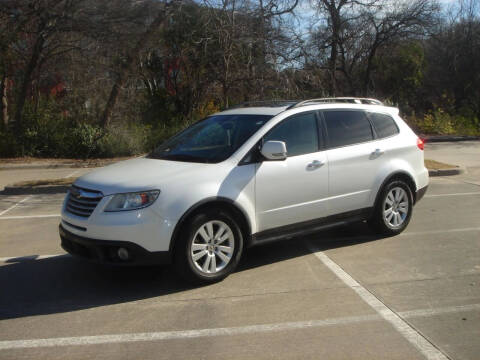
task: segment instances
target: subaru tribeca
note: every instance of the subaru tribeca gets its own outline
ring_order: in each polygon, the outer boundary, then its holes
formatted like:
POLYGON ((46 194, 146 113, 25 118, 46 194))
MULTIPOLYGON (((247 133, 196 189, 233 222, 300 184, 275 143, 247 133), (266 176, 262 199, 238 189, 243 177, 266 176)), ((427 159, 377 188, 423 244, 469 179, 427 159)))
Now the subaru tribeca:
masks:
POLYGON ((400 117, 398 109, 385 106, 377 100, 356 98, 328 98, 307 100, 297 103, 275 103, 230 109, 213 115, 194 124, 166 141, 145 157, 120 162, 94 171, 77 179, 65 197, 59 229, 62 247, 71 254, 101 263, 131 265, 172 263, 182 276, 192 282, 205 283, 221 280, 235 269, 245 248, 271 240, 289 238, 352 221, 366 221, 378 233, 393 235, 402 232, 410 221, 414 205, 425 194, 429 181, 428 172, 424 166, 423 143, 400 117))

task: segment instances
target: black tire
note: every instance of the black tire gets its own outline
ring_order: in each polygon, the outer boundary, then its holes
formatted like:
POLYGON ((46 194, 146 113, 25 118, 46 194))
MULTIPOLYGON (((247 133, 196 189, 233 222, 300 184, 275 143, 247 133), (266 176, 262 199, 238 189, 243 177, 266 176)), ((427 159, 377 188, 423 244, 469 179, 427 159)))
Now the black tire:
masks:
POLYGON ((411 188, 402 180, 392 180, 382 188, 377 199, 372 216, 368 221, 368 223, 372 230, 378 234, 387 235, 395 235, 401 233, 407 226, 411 218, 413 210, 413 197, 411 188), (390 194, 388 201, 391 201, 392 195, 397 194, 405 194, 405 196, 401 198, 407 201, 397 200, 399 201, 394 201, 395 206, 390 206, 387 202, 387 198, 390 194), (405 202, 409 203, 406 213, 401 212, 406 209, 402 206, 399 205, 405 202), (395 221, 394 216, 399 224, 395 225, 391 223, 395 221), (391 208, 394 209, 393 213, 387 211, 391 208), (403 193, 395 189, 401 189, 405 192, 403 193), (399 215, 401 219, 401 223, 398 219, 399 215), (391 216, 390 220, 387 218, 391 216))
MULTIPOLYGON (((195 285, 212 283, 217 282, 222 280, 234 271, 240 260, 243 250, 243 236, 240 228, 233 218, 228 212, 221 209, 210 209, 196 214, 186 221, 183 229, 176 242, 173 260, 177 273, 185 280, 195 285), (197 233, 200 229, 209 222, 216 222, 226 224, 231 231, 233 238, 233 248, 233 252, 229 261, 222 270, 212 273, 205 273, 198 268, 198 262, 203 261, 199 258, 196 263, 192 258, 192 245, 194 241, 202 240, 197 233)), ((219 259, 215 251, 206 256, 212 256, 219 259)))

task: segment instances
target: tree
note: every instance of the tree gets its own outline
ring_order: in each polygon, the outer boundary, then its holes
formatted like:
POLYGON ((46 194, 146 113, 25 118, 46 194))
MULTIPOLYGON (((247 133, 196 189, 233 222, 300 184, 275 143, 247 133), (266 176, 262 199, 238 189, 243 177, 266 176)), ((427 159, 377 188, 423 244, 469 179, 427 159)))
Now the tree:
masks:
POLYGON ((414 0, 400 3, 392 7, 390 4, 381 6, 384 14, 378 16, 376 12, 367 12, 365 15, 365 21, 361 21, 361 26, 366 28, 369 35, 364 37, 364 45, 366 62, 365 66, 362 89, 363 94, 368 95, 371 90, 371 75, 374 68, 376 54, 380 48, 392 43, 397 43, 409 38, 420 39, 427 34, 427 30, 434 24, 434 15, 438 9, 436 4, 429 0, 414 0))
POLYGON ((444 19, 435 34, 426 41, 426 57, 427 65, 426 86, 429 102, 445 107, 445 97, 453 101, 453 108, 449 111, 459 112, 470 118, 476 117, 480 119, 480 64, 477 60, 480 56, 480 18, 478 9, 475 1, 464 1, 458 10, 452 10, 450 19, 444 19))
POLYGON ((321 13, 325 14, 325 23, 320 30, 325 34, 317 40, 323 40, 318 46, 321 51, 329 48, 328 65, 328 70, 330 79, 329 86, 329 91, 331 96, 336 96, 337 90, 337 71, 339 50, 341 46, 345 26, 357 16, 357 11, 361 11, 365 7, 370 7, 375 6, 376 0, 365 1, 349 0, 318 0, 317 7, 321 13))
POLYGON ((64 36, 75 28, 74 23, 75 15, 79 11, 84 0, 73 1, 69 0, 33 0, 22 2, 7 0, 2 4, 1 12, 9 17, 9 21, 14 24, 14 37, 16 41, 7 45, 15 49, 23 59, 24 65, 16 98, 15 125, 16 134, 20 134, 22 130, 22 115, 27 95, 35 73, 40 73, 42 66, 48 61, 60 55, 76 49, 75 42, 64 36), (18 45, 18 41, 28 45, 25 49, 18 45))
POLYGON ((372 76, 372 81, 375 85, 376 93, 387 98, 395 104, 402 104, 404 110, 408 105, 410 108, 418 103, 419 92, 423 86, 425 69, 426 67, 424 49, 421 42, 417 41, 406 41, 398 43, 392 44, 381 49, 377 55, 374 66, 377 70, 372 76))
POLYGON ((117 72, 116 77, 100 121, 102 127, 105 128, 109 126, 113 111, 119 97, 120 90, 124 85, 127 79, 129 73, 137 62, 139 53, 143 50, 154 35, 163 24, 168 20, 170 15, 169 11, 171 3, 166 3, 159 9, 157 14, 153 20, 148 26, 144 33, 140 35, 136 42, 134 47, 128 50, 125 54, 120 67, 117 72))
POLYGON ((347 85, 342 83, 342 91, 354 95, 358 93, 369 95, 373 90, 371 81, 377 53, 381 48, 410 38, 415 38, 419 39, 427 33, 428 28, 432 25, 437 8, 434 2, 427 0, 402 1, 394 4, 390 1, 384 0, 359 1, 351 0, 321 0, 318 4, 320 9, 325 15, 325 22, 312 35, 312 41, 317 43, 317 53, 326 60, 326 68, 330 76, 329 87, 330 95, 334 96, 338 91, 339 74, 343 74, 343 79, 347 85), (324 53, 328 51, 328 56, 324 53))

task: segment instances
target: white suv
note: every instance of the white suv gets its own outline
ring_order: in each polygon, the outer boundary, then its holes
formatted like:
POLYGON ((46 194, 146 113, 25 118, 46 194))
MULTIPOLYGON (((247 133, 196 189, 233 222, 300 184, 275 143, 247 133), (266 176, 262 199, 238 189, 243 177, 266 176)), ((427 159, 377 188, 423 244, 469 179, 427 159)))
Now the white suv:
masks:
POLYGON ((244 248, 271 240, 293 237, 348 222, 366 220, 375 231, 386 234, 397 234, 404 230, 411 218, 413 206, 425 194, 428 184, 428 172, 424 165, 423 143, 398 115, 398 109, 384 106, 378 100, 353 98, 310 99, 299 103, 276 103, 231 109, 210 116, 186 129, 162 144, 146 157, 124 161, 92 172, 76 180, 64 201, 60 229, 62 246, 68 253, 99 262, 113 264, 157 264, 173 262, 178 272, 192 282, 213 282, 224 278, 236 268, 244 248))

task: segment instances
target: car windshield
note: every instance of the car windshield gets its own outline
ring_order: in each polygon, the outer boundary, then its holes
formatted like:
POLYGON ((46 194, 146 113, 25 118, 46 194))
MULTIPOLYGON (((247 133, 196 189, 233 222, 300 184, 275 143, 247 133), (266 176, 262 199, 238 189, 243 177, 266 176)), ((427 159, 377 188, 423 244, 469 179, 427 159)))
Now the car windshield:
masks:
POLYGON ((148 157, 150 158, 177 161, 212 163, 217 163, 227 159, 248 139, 273 116, 269 115, 245 115, 214 115, 196 123, 171 138, 163 143, 152 152, 148 157))

